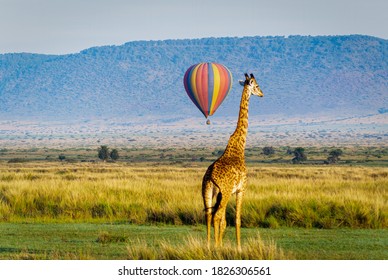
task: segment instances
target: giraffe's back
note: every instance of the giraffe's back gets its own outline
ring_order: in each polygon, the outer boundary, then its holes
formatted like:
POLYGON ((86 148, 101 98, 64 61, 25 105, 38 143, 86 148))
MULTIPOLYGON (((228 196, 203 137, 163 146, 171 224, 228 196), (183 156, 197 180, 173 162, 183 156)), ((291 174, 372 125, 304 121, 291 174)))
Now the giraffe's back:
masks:
POLYGON ((245 162, 241 159, 223 156, 210 165, 205 174, 204 180, 209 180, 213 182, 224 194, 229 193, 229 195, 233 193, 242 189, 246 180, 246 169, 245 162))

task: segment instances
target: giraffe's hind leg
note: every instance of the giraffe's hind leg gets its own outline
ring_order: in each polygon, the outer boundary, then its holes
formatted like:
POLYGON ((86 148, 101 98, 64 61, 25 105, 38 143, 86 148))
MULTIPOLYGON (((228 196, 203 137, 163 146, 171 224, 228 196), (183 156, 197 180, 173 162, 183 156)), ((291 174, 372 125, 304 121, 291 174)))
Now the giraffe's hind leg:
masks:
POLYGON ((205 210, 205 214, 207 230, 207 245, 210 250, 211 232, 211 227, 213 216, 213 206, 212 208, 213 191, 214 187, 212 182, 209 180, 204 180, 203 182, 202 193, 204 204, 205 210))
POLYGON ((224 245, 223 244, 222 240, 223 240, 224 233, 226 228, 227 223, 226 222, 226 208, 224 208, 222 212, 223 213, 222 215, 222 219, 221 219, 219 236, 220 242, 220 246, 224 245))
POLYGON ((215 211, 213 215, 214 222, 215 240, 215 247, 222 246, 222 240, 223 236, 226 226, 226 208, 229 198, 229 196, 223 196, 220 192, 217 197, 217 202, 215 207, 215 211))
POLYGON ((210 249, 211 237, 211 227, 212 217, 211 208, 210 210, 206 210, 206 218, 207 234, 207 245, 208 249, 210 249))
POLYGON ((214 227, 215 243, 215 247, 219 247, 220 245, 220 227, 222 218, 222 214, 219 210, 221 209, 217 209, 217 210, 214 214, 214 227))

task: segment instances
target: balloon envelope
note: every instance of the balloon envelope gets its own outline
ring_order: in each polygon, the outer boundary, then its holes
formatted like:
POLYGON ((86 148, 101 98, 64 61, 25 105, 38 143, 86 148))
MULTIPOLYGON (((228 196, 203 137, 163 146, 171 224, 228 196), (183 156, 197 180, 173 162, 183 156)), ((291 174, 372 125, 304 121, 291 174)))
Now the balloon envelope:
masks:
POLYGON ((184 84, 186 92, 192 101, 204 115, 206 117, 213 115, 214 113, 221 104, 228 94, 232 86, 232 76, 230 71, 223 65, 216 63, 200 63, 191 66, 186 72, 184 76, 184 84))

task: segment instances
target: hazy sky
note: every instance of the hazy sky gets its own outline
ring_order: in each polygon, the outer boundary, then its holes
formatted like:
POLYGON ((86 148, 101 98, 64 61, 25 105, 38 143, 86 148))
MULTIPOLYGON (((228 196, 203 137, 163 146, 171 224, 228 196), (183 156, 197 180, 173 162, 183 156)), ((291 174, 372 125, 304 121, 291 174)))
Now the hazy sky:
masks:
POLYGON ((119 45, 129 41, 235 36, 276 35, 334 35, 363 34, 388 39, 388 0, 247 0, 243 1, 231 0, 37 0, 0 0, 0 53, 23 52, 54 54, 74 53, 93 46, 110 45, 119 45))

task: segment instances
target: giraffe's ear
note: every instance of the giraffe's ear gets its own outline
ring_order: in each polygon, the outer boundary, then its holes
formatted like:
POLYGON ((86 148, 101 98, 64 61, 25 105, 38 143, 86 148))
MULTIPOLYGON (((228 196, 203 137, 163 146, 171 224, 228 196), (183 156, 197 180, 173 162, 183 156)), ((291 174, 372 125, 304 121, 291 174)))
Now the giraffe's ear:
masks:
POLYGON ((245 86, 245 81, 239 80, 239 84, 242 86, 245 86))

